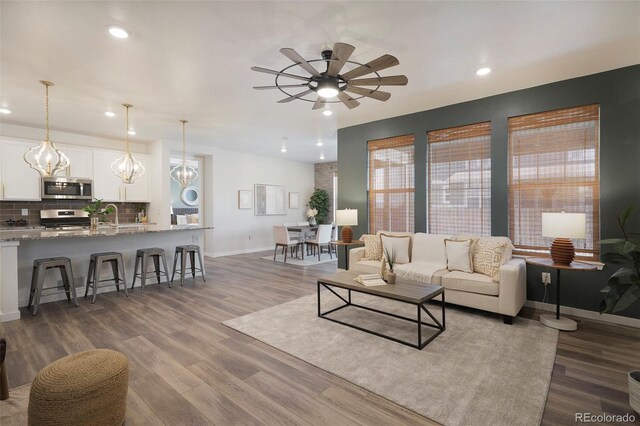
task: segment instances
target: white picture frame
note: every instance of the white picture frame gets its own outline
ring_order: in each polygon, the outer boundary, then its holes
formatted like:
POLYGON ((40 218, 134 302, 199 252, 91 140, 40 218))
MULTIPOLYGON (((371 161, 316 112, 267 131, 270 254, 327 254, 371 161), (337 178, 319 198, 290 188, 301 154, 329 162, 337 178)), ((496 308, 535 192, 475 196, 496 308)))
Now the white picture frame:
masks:
POLYGON ((238 190, 238 209, 252 209, 253 205, 253 194, 251 190, 238 190))
POLYGON ((255 208, 255 215, 258 216, 281 215, 286 215, 286 193, 285 186, 278 185, 256 184, 254 186, 255 200, 254 204, 255 208))
POLYGON ((289 209, 298 209, 299 207, 299 193, 297 192, 289 192, 289 209))

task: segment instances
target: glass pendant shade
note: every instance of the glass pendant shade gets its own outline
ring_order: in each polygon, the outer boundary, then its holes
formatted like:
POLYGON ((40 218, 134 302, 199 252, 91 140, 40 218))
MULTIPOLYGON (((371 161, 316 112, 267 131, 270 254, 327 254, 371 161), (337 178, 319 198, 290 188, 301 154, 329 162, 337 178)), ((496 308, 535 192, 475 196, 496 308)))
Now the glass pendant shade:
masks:
POLYGON ((132 105, 128 104, 122 104, 126 109, 126 151, 123 156, 115 160, 111 165, 111 170, 126 184, 132 184, 139 177, 145 173, 145 169, 141 162, 134 157, 129 148, 129 119, 128 112, 132 105))
POLYGON ((49 112, 48 103, 49 105, 48 88, 54 84, 47 81, 40 81, 45 87, 46 134, 44 140, 38 145, 31 148, 24 154, 23 158, 29 165, 33 169, 39 172, 42 177, 50 177, 64 172, 70 164, 68 157, 58 149, 55 145, 49 138, 49 112))
POLYGON ((179 120, 182 124, 183 138, 182 160, 181 164, 177 165, 171 170, 170 175, 171 179, 179 183, 182 187, 186 187, 194 181, 198 176, 198 172, 191 166, 187 165, 186 160, 186 153, 185 130, 185 124, 188 122, 185 120, 179 120))

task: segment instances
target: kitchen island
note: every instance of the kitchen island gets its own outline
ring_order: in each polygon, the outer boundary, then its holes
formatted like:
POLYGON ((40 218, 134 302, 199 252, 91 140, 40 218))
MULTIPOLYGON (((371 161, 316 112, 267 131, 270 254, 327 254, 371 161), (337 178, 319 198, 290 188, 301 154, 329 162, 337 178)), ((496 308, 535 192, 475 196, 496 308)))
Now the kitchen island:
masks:
MULTIPOLYGON (((122 253, 124 260, 126 277, 130 287, 133 277, 136 250, 149 247, 159 247, 164 249, 167 257, 167 263, 171 268, 176 245, 188 244, 202 244, 205 230, 214 228, 203 226, 174 226, 125 224, 118 227, 106 226, 93 231, 86 229, 67 230, 31 229, 0 230, 0 322, 15 320, 20 318, 19 307, 26 306, 28 302, 33 264, 34 259, 63 256, 71 259, 75 286, 80 299, 84 294, 84 289, 91 253, 113 251, 122 253)), ((45 287, 52 286, 60 279, 59 272, 52 270, 47 273, 45 287)), ((41 303, 65 299, 63 292, 41 297, 41 303)), ((114 291, 116 287, 99 288, 99 292, 114 291)), ((152 284, 156 280, 149 280, 147 285, 152 284)), ((105 271, 104 276, 112 276, 105 271)))

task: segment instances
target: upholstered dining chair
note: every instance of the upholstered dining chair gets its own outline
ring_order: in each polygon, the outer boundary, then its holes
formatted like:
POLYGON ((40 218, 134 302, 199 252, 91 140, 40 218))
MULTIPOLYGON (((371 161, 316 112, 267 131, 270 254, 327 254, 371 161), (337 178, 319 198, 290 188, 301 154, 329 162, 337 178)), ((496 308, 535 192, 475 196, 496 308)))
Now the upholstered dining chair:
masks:
MULTIPOLYGON (((331 224, 332 228, 331 237, 331 241, 338 241, 338 228, 335 221, 334 220, 331 224)), ((337 253, 337 247, 335 244, 331 244, 330 248, 335 253, 337 253)))
POLYGON ((291 250, 291 256, 295 250, 297 255, 298 247, 304 243, 298 240, 291 239, 287 230, 287 227, 283 225, 273 225, 273 233, 275 241, 274 258, 274 262, 276 259, 277 251, 278 247, 282 247, 284 251, 284 262, 286 263, 288 251, 291 250))
MULTIPOLYGON (((304 238, 304 233, 302 232, 296 232, 288 231, 291 239, 294 240, 303 240, 304 238)), ((287 228, 293 226, 298 226, 300 225, 296 222, 286 222, 282 224, 287 228)))
POLYGON ((318 230, 314 239, 310 239, 305 241, 308 247, 313 248, 315 254, 315 250, 317 247, 318 257, 319 262, 323 246, 327 247, 331 259, 332 257, 330 245, 332 229, 332 224, 326 224, 324 225, 319 225, 318 230))

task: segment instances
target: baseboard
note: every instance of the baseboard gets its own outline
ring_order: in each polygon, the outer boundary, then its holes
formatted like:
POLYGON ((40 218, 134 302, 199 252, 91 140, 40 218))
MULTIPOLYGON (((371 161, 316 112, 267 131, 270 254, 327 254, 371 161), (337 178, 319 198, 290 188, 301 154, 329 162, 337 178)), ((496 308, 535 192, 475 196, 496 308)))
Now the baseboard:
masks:
POLYGON ((273 245, 268 247, 247 249, 215 253, 205 253, 205 256, 210 257, 222 257, 234 255, 245 254, 264 251, 269 251, 274 249, 273 245))
MULTIPOLYGON (((609 314, 600 314, 599 312, 570 307, 562 306, 560 308, 560 312, 564 314, 587 319, 591 319, 604 322, 622 325, 638 328, 640 328, 640 319, 633 318, 609 314)), ((546 311, 555 312, 557 305, 535 301, 527 300, 524 306, 546 311)))
POLYGON ((14 311, 16 312, 12 312, 4 314, 0 314, 0 322, 6 322, 10 321, 19 320, 21 316, 21 315, 20 311, 14 311))

